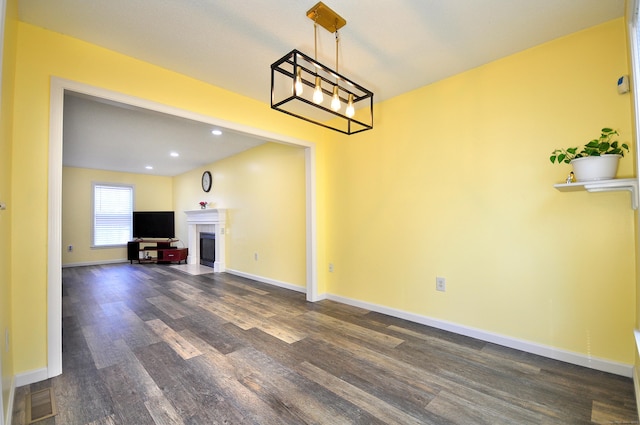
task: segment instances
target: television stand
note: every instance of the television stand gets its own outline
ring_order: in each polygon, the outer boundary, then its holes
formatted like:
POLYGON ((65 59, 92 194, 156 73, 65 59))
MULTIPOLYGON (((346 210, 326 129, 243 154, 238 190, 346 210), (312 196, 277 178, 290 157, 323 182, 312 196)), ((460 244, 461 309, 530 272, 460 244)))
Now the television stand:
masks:
POLYGON ((188 248, 181 248, 171 245, 178 241, 171 239, 165 240, 138 239, 127 243, 127 258, 132 265, 134 260, 140 263, 169 263, 177 261, 179 265, 184 260, 186 265, 188 253, 188 248))

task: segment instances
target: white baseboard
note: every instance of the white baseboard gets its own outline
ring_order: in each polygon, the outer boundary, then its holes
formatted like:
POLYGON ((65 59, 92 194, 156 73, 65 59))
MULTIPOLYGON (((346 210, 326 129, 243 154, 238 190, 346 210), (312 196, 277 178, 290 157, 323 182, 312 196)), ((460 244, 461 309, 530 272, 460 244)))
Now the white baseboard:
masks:
POLYGON ((329 295, 326 293, 322 293, 317 295, 316 299, 313 300, 313 302, 317 302, 329 299, 329 295))
POLYGON ((5 412, 5 422, 3 422, 7 425, 12 425, 14 399, 15 397, 15 391, 16 387, 15 382, 15 377, 12 377, 11 381, 9 394, 7 406, 8 406, 7 412, 5 412))
POLYGON ((462 335, 549 358, 610 373, 627 377, 633 377, 633 365, 615 362, 609 360, 596 358, 590 356, 506 336, 449 322, 370 303, 335 295, 328 294, 327 299, 403 319, 462 335))
MULTIPOLYGON (((380 313, 443 330, 526 352, 561 361, 605 372, 628 377, 634 377, 632 364, 621 363, 586 355, 507 336, 442 320, 358 300, 326 293, 320 295, 318 301, 327 299, 380 313)), ((306 288, 230 269, 225 272, 232 274, 299 292, 306 292, 306 288)))
MULTIPOLYGON (((318 301, 327 299, 380 313, 443 330, 526 352, 561 361, 605 372, 632 378, 634 374, 633 365, 611 361, 536 343, 499 334, 461 325, 455 323, 416 314, 397 309, 331 294, 320 294, 318 301)), ((306 288, 230 269, 225 272, 232 274, 273 285, 300 292, 305 292, 306 288)))
POLYGON ((5 424, 9 425, 13 423, 13 411, 16 388, 48 379, 48 374, 47 367, 15 375, 12 379, 8 402, 8 410, 5 414, 6 419, 5 424))
POLYGON ((45 380, 49 378, 47 368, 42 368, 18 374, 15 377, 15 387, 19 387, 30 384, 45 380))
POLYGON ((129 262, 129 260, 125 259, 116 259, 114 260, 106 260, 96 261, 84 262, 68 263, 62 264, 62 268, 80 267, 85 266, 103 265, 108 264, 115 264, 129 262))
POLYGON ((306 288, 302 286, 299 286, 285 282, 280 281, 259 276, 227 268, 224 272, 231 274, 250 279, 260 282, 280 287, 294 291, 299 292, 306 293, 306 288))

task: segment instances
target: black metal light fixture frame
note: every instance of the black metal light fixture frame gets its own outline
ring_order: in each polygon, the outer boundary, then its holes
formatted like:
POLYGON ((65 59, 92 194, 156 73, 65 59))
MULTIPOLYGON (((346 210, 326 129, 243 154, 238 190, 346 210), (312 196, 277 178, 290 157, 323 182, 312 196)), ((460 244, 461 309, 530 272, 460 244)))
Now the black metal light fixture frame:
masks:
MULTIPOLYGON (((324 127, 349 135, 373 129, 373 92, 352 81, 307 55, 294 49, 271 65, 271 108, 324 127), (321 100, 314 96, 314 92, 322 93, 321 100), (332 99, 335 104, 330 106, 332 99)), ((336 68, 337 68, 339 36, 338 29, 345 25, 347 21, 320 2, 307 12, 307 16, 314 20, 314 32, 317 24, 336 34, 336 68)))

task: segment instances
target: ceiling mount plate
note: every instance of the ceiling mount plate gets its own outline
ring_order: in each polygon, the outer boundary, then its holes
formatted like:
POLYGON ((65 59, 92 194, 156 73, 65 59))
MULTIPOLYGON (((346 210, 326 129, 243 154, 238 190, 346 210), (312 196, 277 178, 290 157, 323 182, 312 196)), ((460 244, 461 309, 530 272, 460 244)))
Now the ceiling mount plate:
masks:
POLYGON ((323 3, 319 1, 317 4, 307 11, 307 16, 312 20, 330 32, 333 33, 346 25, 347 21, 323 3))

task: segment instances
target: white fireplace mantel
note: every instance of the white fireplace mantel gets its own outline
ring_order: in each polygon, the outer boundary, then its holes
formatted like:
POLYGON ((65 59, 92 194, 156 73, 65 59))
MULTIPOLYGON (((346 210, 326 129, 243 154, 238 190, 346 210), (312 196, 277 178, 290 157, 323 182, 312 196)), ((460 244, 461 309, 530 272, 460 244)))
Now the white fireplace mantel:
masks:
POLYGON ((188 264, 199 264, 200 253, 199 232, 213 233, 216 235, 215 244, 215 251, 214 272, 223 272, 226 270, 225 261, 225 233, 226 209, 202 209, 194 210, 184 211, 187 217, 188 233, 188 249, 189 253, 187 261, 188 264))

